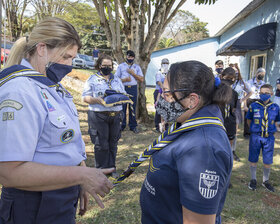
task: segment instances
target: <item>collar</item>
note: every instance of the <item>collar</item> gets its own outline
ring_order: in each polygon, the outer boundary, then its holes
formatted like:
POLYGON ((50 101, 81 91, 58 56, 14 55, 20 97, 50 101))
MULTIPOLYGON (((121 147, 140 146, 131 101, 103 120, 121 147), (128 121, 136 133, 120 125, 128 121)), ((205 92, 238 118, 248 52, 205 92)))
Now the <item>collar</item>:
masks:
MULTIPOLYGON (((44 75, 30 68, 23 65, 13 65, 3 70, 0 74, 0 87, 9 81, 15 78, 20 77, 28 77, 33 79, 49 87, 53 87, 58 85, 44 75)), ((29 62, 25 60, 25 62, 29 63, 29 62)), ((29 65, 32 67, 30 64, 29 65)))
POLYGON ((28 59, 23 58, 20 64, 21 65, 22 65, 33 70, 35 70, 28 60, 28 59))
POLYGON ((264 107, 268 107, 273 104, 273 101, 272 103, 270 99, 269 102, 267 104, 263 104, 265 103, 261 100, 259 100, 255 102, 257 103, 264 107))

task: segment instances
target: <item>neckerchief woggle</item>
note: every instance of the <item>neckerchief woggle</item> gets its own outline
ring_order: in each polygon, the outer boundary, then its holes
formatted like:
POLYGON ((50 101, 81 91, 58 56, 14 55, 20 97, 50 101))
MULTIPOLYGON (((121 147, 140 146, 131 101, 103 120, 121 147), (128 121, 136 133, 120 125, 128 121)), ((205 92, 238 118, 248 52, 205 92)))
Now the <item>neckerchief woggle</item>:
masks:
POLYGON ((202 126, 217 126, 221 128, 225 131, 225 129, 223 125, 223 122, 217 117, 200 117, 196 118, 190 119, 181 124, 176 122, 172 124, 170 128, 163 133, 150 145, 140 154, 138 158, 134 160, 122 174, 117 178, 113 180, 113 185, 115 186, 119 184, 119 183, 123 181, 133 173, 137 167, 141 165, 144 161, 151 157, 154 153, 161 150, 169 144, 171 143, 181 135, 186 132, 192 130, 193 130, 202 126))

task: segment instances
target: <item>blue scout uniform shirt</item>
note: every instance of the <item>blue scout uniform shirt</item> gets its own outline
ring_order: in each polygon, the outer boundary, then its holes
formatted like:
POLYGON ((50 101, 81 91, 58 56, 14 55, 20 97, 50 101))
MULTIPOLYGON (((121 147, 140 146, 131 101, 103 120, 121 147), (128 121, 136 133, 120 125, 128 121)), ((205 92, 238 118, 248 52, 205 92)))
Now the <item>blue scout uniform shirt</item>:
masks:
MULTIPOLYGON (((247 113, 246 118, 251 120, 250 131, 254 133, 262 133, 262 121, 264 117, 264 114, 265 106, 261 100, 258 101, 251 104, 247 113)), ((268 114, 268 133, 274 134, 277 130, 275 124, 275 122, 280 121, 279 108, 278 104, 273 103, 272 104, 268 106, 267 110, 268 114)))
POLYGON ((159 71, 156 73, 156 88, 154 89, 159 90, 161 88, 157 83, 158 82, 159 82, 163 83, 165 79, 166 75, 167 74, 165 74, 160 71, 159 71))
POLYGON ((78 117, 78 113, 72 100, 72 96, 61 86, 59 87, 45 76, 31 69, 31 65, 25 61, 25 65, 29 64, 29 68, 21 65, 15 65, 0 72, 0 140, 1 144, 0 151, 0 161, 30 161, 50 165, 73 166, 78 165, 81 161, 86 160, 85 145, 82 139, 78 117))
POLYGON ((130 86, 137 85, 137 80, 131 75, 127 72, 127 69, 133 69, 136 74, 143 77, 143 74, 141 69, 139 65, 135 64, 129 65, 125 62, 124 62, 119 65, 117 70, 115 74, 115 76, 120 77, 118 78, 122 79, 126 78, 130 76, 131 77, 131 81, 129 82, 124 82, 123 85, 126 86, 130 86))
MULTIPOLYGON (((97 73, 93 75, 86 81, 83 93, 82 94, 83 98, 85 96, 99 97, 103 98, 106 90, 108 89, 112 89, 118 91, 116 92, 126 93, 124 89, 124 87, 120 79, 115 75, 111 74, 109 80, 105 79, 100 73, 97 73)), ((89 104, 89 110, 96 111, 118 111, 122 110, 122 105, 115 106, 111 107, 106 107, 100 104, 89 104)))
MULTIPOLYGON (((150 164, 149 169, 141 190, 140 199, 142 214, 142 224, 165 223, 183 223, 182 206, 194 212, 202 214, 216 214, 219 216, 223 207, 230 178, 230 174, 232 169, 232 152, 226 132, 222 128, 214 126, 202 126, 185 133, 161 150, 153 154, 150 160, 150 164)), ((203 117, 218 117, 222 120, 219 108, 215 105, 209 105, 200 110, 190 118, 203 117)))

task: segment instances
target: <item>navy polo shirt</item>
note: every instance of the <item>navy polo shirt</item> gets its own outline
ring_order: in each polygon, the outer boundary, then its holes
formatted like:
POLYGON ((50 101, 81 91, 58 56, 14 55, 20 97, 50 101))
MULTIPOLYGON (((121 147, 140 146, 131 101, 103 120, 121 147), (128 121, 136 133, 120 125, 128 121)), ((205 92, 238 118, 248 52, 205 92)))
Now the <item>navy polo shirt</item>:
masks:
MULTIPOLYGON (((150 164, 149 169, 141 190, 140 201, 142 212, 142 223, 146 224, 161 223, 182 223, 183 219, 182 210, 182 206, 194 212, 201 214, 216 214, 219 216, 223 207, 230 178, 230 174, 232 169, 232 154, 228 138, 225 131, 221 128, 214 126, 202 126, 185 133, 161 150, 153 154, 150 160, 150 164)), ((219 117, 222 121, 220 109, 215 105, 211 105, 203 108, 191 117, 193 118, 200 117, 219 117)))

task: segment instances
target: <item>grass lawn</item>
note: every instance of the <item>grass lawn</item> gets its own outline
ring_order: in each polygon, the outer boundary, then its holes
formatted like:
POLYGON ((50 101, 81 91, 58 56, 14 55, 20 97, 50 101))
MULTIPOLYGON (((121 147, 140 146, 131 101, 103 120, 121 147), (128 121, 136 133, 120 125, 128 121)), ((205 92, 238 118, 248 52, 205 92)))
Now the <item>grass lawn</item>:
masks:
MULTIPOLYGON (((258 188, 256 192, 250 191, 247 186, 250 179, 249 171, 249 167, 247 159, 248 155, 248 145, 249 141, 241 136, 242 130, 238 130, 238 141, 237 154, 241 157, 241 162, 234 162, 232 177, 231 181, 233 188, 228 190, 227 198, 222 215, 223 223, 230 224, 272 224, 279 223, 280 197, 280 180, 279 176, 280 172, 280 146, 279 133, 276 134, 275 155, 270 178, 275 188, 276 193, 267 192, 260 184, 262 179, 262 165, 258 166, 257 176, 258 180, 258 188)), ((92 199, 89 201, 89 210, 84 217, 77 217, 77 223, 82 224, 122 224, 141 223, 140 218, 139 194, 148 166, 148 162, 144 162, 130 177, 111 191, 111 193, 104 198, 105 209, 100 209, 92 199)), ((159 135, 154 131, 153 122, 148 124, 139 124, 140 133, 137 136, 127 129, 122 133, 122 137, 119 142, 117 161, 117 168, 119 172, 127 168, 130 163, 159 135)), ((72 91, 79 113, 83 135, 86 145, 86 149, 88 157, 87 166, 94 166, 93 147, 87 134, 87 106, 81 102, 80 93, 72 91)), ((147 89, 146 93, 148 107, 152 107, 153 103, 153 89, 147 89)))
MULTIPOLYGON (((260 185, 262 178, 262 168, 261 163, 257 172, 258 184, 258 188, 256 192, 250 191, 247 186, 250 179, 249 172, 249 167, 247 159, 248 155, 248 140, 241 137, 242 130, 238 130, 237 154, 241 157, 241 162, 234 162, 234 165, 231 182, 234 188, 228 190, 227 198, 222 215, 223 224, 273 224, 280 223, 279 219, 280 203, 280 146, 279 133, 276 134, 276 138, 274 162, 271 172, 271 181, 274 185, 276 193, 269 193, 260 185)), ((148 162, 144 162, 131 176, 112 190, 103 200, 106 209, 100 209, 92 198, 90 198, 88 211, 83 217, 77 216, 77 223, 80 224, 141 224, 140 218, 141 214, 139 203, 139 197, 140 191, 148 166, 148 162)), ((158 136, 153 127, 153 121, 148 124, 139 124, 139 128, 141 132, 137 135, 126 129, 122 134, 119 144, 117 158, 117 168, 119 172, 127 168, 128 165, 158 136)), ((88 166, 94 167, 94 163, 93 146, 87 133, 88 126, 87 123, 87 105, 81 101, 81 93, 70 90, 73 95, 79 114, 81 128, 86 147, 88 158, 86 162, 88 166)), ((147 89, 146 94, 148 102, 148 108, 153 108, 153 89, 147 89)))

